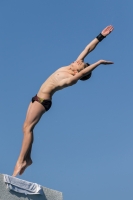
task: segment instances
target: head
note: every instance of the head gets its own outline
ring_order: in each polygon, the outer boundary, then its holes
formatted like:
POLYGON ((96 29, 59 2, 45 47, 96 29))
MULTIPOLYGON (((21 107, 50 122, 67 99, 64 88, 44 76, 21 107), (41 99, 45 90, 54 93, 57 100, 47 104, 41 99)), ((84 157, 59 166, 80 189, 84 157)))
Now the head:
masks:
MULTIPOLYGON (((81 78, 80 80, 84 81, 89 79, 91 77, 92 73, 91 71, 89 74, 81 78)), ((89 66, 91 65, 88 63, 87 62, 84 68, 88 67, 89 66)))
POLYGON ((86 63, 85 64, 83 60, 77 60, 71 64, 72 68, 77 71, 79 72, 88 66, 86 63))

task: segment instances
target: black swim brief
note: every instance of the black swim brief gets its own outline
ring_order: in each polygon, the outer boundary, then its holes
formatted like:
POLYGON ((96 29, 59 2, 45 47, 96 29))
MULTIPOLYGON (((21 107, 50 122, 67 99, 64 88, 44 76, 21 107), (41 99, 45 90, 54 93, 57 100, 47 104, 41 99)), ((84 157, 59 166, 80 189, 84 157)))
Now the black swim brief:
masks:
POLYGON ((45 100, 41 98, 36 95, 36 97, 35 95, 32 99, 32 104, 35 100, 36 101, 43 105, 46 111, 48 111, 50 108, 52 104, 52 101, 50 100, 45 100))

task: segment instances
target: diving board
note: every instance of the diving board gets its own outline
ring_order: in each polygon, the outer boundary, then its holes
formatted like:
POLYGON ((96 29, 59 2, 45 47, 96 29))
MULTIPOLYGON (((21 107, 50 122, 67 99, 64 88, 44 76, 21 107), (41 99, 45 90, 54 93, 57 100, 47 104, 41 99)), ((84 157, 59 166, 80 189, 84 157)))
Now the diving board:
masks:
POLYGON ((27 195, 13 191, 8 189, 4 181, 4 175, 2 174, 0 174, 0 200, 63 200, 63 197, 62 192, 47 188, 42 186, 43 192, 45 194, 41 195, 39 194, 29 195, 27 193, 27 195))

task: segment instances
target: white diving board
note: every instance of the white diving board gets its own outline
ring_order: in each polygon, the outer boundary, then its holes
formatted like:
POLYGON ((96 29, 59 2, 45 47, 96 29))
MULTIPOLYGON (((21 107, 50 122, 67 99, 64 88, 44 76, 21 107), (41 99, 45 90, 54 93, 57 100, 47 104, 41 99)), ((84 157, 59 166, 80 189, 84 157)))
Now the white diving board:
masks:
POLYGON ((0 174, 0 200, 63 200, 63 197, 62 192, 47 188, 42 186, 43 192, 45 194, 41 195, 39 194, 29 195, 27 193, 27 195, 13 191, 8 189, 6 183, 4 181, 4 175, 2 174, 0 174))

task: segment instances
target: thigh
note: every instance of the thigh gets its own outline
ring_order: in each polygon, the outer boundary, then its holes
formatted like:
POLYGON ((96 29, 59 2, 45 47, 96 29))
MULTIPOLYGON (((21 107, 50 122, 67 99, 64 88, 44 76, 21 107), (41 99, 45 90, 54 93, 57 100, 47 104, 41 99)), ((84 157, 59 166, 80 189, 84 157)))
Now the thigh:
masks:
POLYGON ((45 110, 44 106, 39 103, 40 102, 34 101, 33 103, 31 102, 28 108, 25 121, 26 124, 33 126, 37 123, 38 123, 38 122, 43 114, 44 114, 46 110, 45 110))

